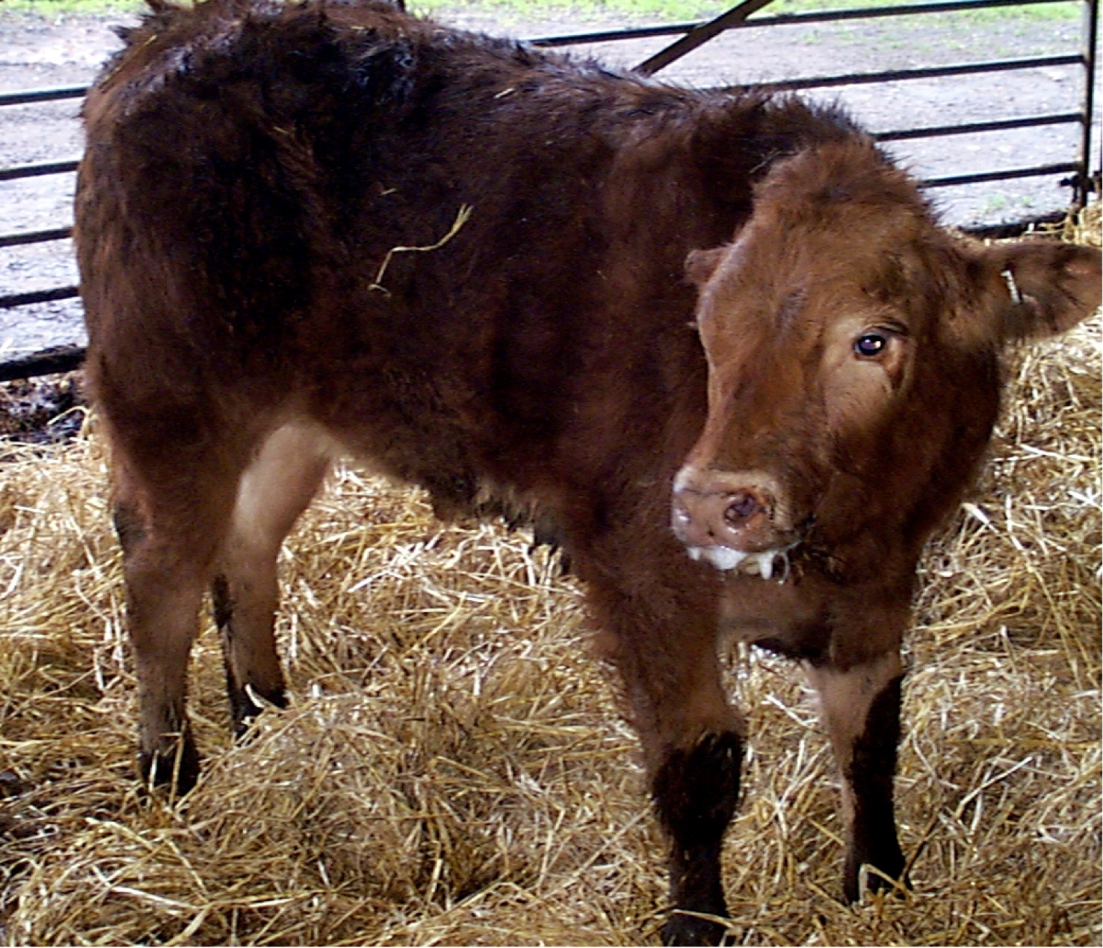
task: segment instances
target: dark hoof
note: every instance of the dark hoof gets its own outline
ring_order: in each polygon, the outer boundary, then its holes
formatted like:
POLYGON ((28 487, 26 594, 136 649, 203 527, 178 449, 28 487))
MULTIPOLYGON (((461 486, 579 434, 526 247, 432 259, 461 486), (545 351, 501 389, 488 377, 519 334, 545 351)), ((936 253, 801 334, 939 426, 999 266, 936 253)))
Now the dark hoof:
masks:
POLYGON ((905 863, 900 847, 893 838, 882 853, 877 854, 875 858, 863 858, 852 850, 846 854, 846 863, 843 867, 843 897, 848 904, 852 905, 861 898, 861 866, 866 865, 866 888, 870 892, 900 891, 900 886, 911 889, 911 884, 904 872, 905 863))
MULTIPOLYGON (((894 868, 875 871, 869 869, 866 874, 866 889, 872 893, 888 891, 900 893, 901 887, 910 890, 912 886, 910 881, 904 873, 904 862, 902 856, 898 864, 893 860, 894 868)), ((850 905, 859 902, 861 897, 860 874, 860 866, 852 866, 848 860, 844 882, 844 901, 850 905)))
POLYGON ((675 910, 662 928, 662 941, 665 946, 717 946, 731 943, 727 938, 729 930, 727 925, 711 919, 675 910))
POLYGON ((182 796, 195 787, 200 771, 200 759, 193 740, 189 736, 171 753, 162 753, 141 751, 139 755, 139 772, 144 785, 148 788, 165 786, 170 788, 178 796, 182 796))
MULTIPOLYGON (((246 739, 255 720, 262 713, 263 708, 254 701, 246 689, 231 686, 228 690, 228 694, 235 738, 239 740, 246 739)), ((281 709, 287 708, 288 704, 285 691, 281 688, 268 694, 259 695, 262 701, 281 709)))

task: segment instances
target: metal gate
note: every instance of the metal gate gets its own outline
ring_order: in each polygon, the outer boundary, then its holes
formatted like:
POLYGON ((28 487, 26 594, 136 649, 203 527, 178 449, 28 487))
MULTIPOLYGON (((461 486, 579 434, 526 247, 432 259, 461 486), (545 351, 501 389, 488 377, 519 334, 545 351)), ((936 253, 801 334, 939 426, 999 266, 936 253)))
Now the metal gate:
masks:
MULTIPOLYGON (((1063 103, 1061 108, 1020 115, 1010 100, 1005 114, 978 121, 963 120, 958 109, 941 110, 947 120, 879 129, 862 120, 878 140, 887 144, 924 141, 950 141, 948 155, 952 158, 954 137, 1035 128, 1038 142, 1044 129, 1071 128, 1073 139, 1058 160, 1018 163, 1010 167, 961 170, 921 177, 924 187, 931 189, 1031 178, 1053 179, 1068 189, 1066 204, 1083 204, 1090 193, 1099 191, 1099 162, 1093 148, 1094 95, 1097 69, 1098 0, 1080 0, 1083 18, 1075 48, 1036 55, 995 56, 920 66, 794 77, 792 72, 758 83, 774 90, 813 93, 831 89, 836 97, 854 86, 887 91, 934 79, 985 77, 999 83, 1001 76, 1032 70, 1072 70, 1077 102, 1063 103)), ((774 0, 746 0, 711 21, 543 37, 529 41, 539 47, 578 47, 601 50, 603 58, 622 44, 629 50, 659 39, 661 48, 624 63, 642 74, 670 73, 697 50, 726 36, 786 27, 812 28, 816 25, 920 17, 1012 7, 1040 7, 1070 0, 948 0, 798 13, 760 13, 774 0)), ((57 346, 0 363, 0 381, 69 370, 80 365, 84 348, 77 344, 57 346)), ((78 288, 70 284, 0 293, 0 311, 33 314, 34 308, 65 301, 79 315, 78 288)), ((47 175, 58 181, 58 187, 71 189, 77 158, 0 169, 0 221, 5 200, 19 200, 15 194, 5 194, 4 183, 47 175)), ((43 243, 60 256, 72 257, 69 223, 59 220, 55 227, 0 235, 0 252, 43 243)), ((72 87, 0 94, 0 107, 23 107, 83 97, 86 88, 72 87)), ((741 86, 747 87, 746 77, 737 77, 741 86)))

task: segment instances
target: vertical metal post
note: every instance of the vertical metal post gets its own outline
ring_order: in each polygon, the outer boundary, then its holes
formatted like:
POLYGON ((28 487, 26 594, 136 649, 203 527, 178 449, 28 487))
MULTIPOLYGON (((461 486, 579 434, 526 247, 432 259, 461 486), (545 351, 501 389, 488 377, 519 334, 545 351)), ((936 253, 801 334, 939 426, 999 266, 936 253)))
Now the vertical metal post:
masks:
POLYGON ((1092 178, 1092 148, 1098 37, 1099 0, 1084 0, 1085 4, 1083 16, 1083 45, 1084 89, 1082 101, 1082 132, 1078 162, 1079 166, 1073 195, 1075 207, 1082 207, 1087 201, 1089 193, 1099 186, 1092 178))

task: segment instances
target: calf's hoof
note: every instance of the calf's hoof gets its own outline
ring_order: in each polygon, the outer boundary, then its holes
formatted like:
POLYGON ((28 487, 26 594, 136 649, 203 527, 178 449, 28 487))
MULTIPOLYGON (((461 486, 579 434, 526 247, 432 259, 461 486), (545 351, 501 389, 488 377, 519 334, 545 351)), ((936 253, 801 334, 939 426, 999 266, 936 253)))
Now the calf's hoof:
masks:
POLYGON ((662 943, 668 946, 717 946, 731 943, 727 937, 729 929, 726 925, 712 919, 675 910, 664 925, 662 931, 662 943))
POLYGON ((163 786, 168 787, 180 797, 193 789, 198 779, 200 768, 200 759, 194 742, 189 735, 175 746, 165 751, 140 751, 138 764, 139 772, 144 786, 149 788, 163 786))
MULTIPOLYGON (((249 739, 255 721, 263 711, 263 706, 254 701, 249 690, 231 684, 228 689, 228 695, 235 739, 242 741, 249 739)), ((277 708, 284 709, 288 706, 285 690, 281 687, 270 692, 258 696, 262 702, 266 702, 277 708)))
MULTIPOLYGON (((868 862, 868 866, 876 866, 877 871, 866 871, 866 889, 872 893, 887 891, 893 891, 899 894, 901 888, 912 889, 910 881, 905 873, 905 860, 897 847, 896 853, 890 853, 881 860, 879 865, 873 861, 868 862)), ((859 902, 862 894, 861 879, 861 866, 867 862, 849 853, 844 868, 844 901, 850 905, 859 902)))

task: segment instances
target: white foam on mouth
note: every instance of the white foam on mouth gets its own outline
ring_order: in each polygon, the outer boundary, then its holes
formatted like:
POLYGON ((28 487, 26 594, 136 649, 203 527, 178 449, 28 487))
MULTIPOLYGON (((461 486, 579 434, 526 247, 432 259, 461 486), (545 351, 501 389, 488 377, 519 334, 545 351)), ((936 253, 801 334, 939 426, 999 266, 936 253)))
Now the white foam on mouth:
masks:
POLYGON ((778 572, 777 583, 784 583, 788 578, 790 571, 789 552, 795 544, 784 547, 753 552, 740 551, 725 546, 689 547, 688 552, 692 559, 709 563, 719 570, 726 572, 735 571, 745 575, 757 575, 764 579, 769 580, 778 572))

